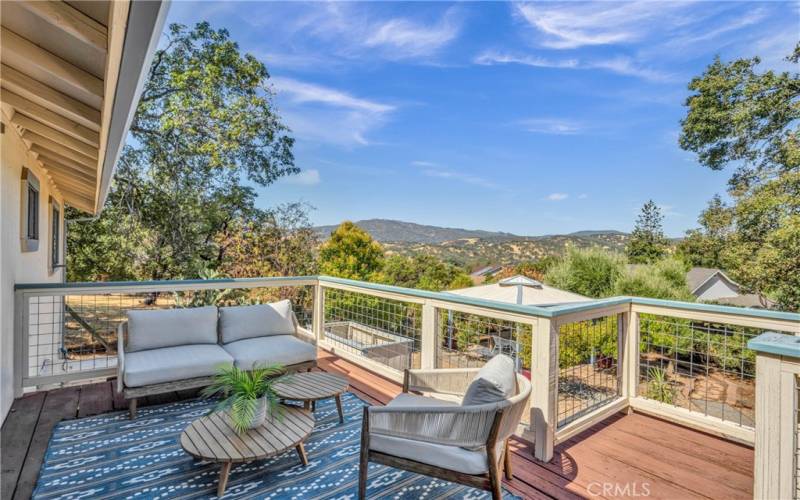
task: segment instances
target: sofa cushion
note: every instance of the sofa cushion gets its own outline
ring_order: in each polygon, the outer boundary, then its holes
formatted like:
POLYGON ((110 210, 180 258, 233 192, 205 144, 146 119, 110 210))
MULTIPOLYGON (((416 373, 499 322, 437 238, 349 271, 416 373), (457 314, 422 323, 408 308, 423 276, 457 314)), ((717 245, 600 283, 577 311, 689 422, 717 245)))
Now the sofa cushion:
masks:
POLYGON ((126 347, 126 352, 133 352, 149 349, 196 344, 217 344, 217 308, 213 306, 193 308, 180 308, 160 310, 134 310, 128 311, 128 343, 126 347))
POLYGON ((292 335, 272 335, 268 336, 241 340, 223 345, 224 349, 232 356, 237 367, 243 369, 250 369, 254 367, 279 364, 285 366, 316 360, 317 351, 315 346, 299 339, 292 335))
POLYGON ((502 354, 495 356, 480 369, 473 380, 469 385, 462 401, 462 406, 471 406, 498 402, 510 398, 515 394, 516 384, 515 364, 512 358, 502 354))
POLYGON ((469 450, 459 447, 370 433, 369 448, 382 453, 411 460, 468 474, 483 474, 488 472, 487 456, 483 448, 476 450, 469 450))
POLYGON ((278 302, 259 305, 226 307, 220 308, 220 331, 222 342, 226 344, 244 339, 274 335, 289 335, 295 333, 295 325, 293 319, 290 300, 284 300, 278 302))
POLYGON ((216 344, 198 344, 138 351, 124 354, 124 382, 127 387, 138 387, 167 382, 171 382, 200 377, 215 375, 218 367, 233 365, 233 359, 223 348, 216 344))

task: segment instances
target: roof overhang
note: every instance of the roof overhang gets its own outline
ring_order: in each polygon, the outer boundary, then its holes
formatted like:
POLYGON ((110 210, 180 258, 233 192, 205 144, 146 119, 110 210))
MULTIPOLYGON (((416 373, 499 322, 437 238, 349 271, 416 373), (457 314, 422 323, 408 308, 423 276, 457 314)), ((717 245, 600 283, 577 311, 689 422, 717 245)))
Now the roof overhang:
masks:
POLYGON ((2 2, 2 43, 0 77, 2 106, 25 144, 47 174, 49 180, 67 204, 93 214, 99 213, 105 201, 115 166, 118 160, 144 84, 147 73, 162 32, 169 1, 119 0, 115 1, 18 1, 2 2))

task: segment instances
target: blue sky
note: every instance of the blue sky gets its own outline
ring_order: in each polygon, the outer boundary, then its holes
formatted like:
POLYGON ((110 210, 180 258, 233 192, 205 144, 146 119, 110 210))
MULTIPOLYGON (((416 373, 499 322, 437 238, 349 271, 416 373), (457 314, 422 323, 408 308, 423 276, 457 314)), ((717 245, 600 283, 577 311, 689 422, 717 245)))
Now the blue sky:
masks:
POLYGON ((436 225, 505 231, 528 235, 562 233, 585 229, 631 229, 640 206, 652 197, 663 209, 667 234, 679 235, 696 224, 697 215, 714 193, 724 193, 730 171, 712 172, 698 165, 691 154, 681 151, 677 142, 687 83, 718 54, 724 59, 761 55, 765 68, 788 69, 782 58, 790 53, 800 34, 800 10, 797 3, 694 2, 588 3, 368 3, 173 2, 168 22, 194 23, 203 19, 228 30, 242 48, 267 64, 278 110, 296 137, 295 162, 304 172, 259 190, 259 204, 264 207, 291 201, 304 201, 315 207, 310 216, 316 224, 334 224, 346 219, 390 218, 436 225))

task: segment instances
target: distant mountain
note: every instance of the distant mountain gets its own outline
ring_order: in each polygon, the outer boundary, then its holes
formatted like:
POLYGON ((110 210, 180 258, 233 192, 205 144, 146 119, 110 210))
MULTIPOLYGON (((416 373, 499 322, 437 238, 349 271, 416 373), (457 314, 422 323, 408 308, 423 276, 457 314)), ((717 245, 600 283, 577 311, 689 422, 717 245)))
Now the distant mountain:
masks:
POLYGON ((573 232, 568 234, 568 236, 574 236, 589 237, 607 235, 625 235, 626 233, 620 231, 614 230, 585 230, 573 232))
MULTIPOLYGON (((381 242, 388 253, 406 255, 421 253, 435 255, 442 259, 469 267, 492 264, 501 265, 511 265, 524 261, 535 260, 548 255, 560 255, 570 245, 583 248, 597 246, 615 251, 623 251, 629 237, 627 233, 614 230, 586 230, 564 235, 522 236, 509 233, 455 228, 446 228, 393 220, 372 219, 355 222, 358 226, 370 233, 377 241, 381 242)), ((328 238, 330 234, 337 226, 321 226, 314 228, 323 240, 328 238)))
MULTIPOLYGON (((371 234, 374 239, 380 242, 413 243, 440 243, 454 240, 475 238, 488 239, 518 239, 522 237, 508 233, 433 226, 395 220, 379 219, 371 219, 354 222, 355 224, 371 234)), ((330 226, 319 226, 314 229, 322 239, 327 239, 331 233, 338 226, 332 225, 330 226)))

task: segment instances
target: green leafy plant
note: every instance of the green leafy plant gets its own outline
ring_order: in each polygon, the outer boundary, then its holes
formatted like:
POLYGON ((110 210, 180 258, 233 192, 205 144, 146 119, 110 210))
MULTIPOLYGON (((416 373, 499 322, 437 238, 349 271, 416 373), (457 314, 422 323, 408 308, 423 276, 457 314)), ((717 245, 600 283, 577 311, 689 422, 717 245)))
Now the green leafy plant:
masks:
POLYGON ((268 414, 281 418, 279 400, 273 386, 277 381, 286 379, 284 367, 280 365, 270 365, 262 367, 255 367, 251 370, 243 370, 234 366, 219 368, 212 384, 202 391, 203 397, 223 396, 214 411, 221 412, 228 411, 231 424, 236 432, 243 433, 249 428, 258 410, 259 400, 264 399, 266 403, 268 414))
POLYGON ((671 404, 674 402, 675 395, 675 391, 668 379, 666 371, 660 368, 653 367, 648 370, 648 380, 647 397, 664 403, 671 404))

